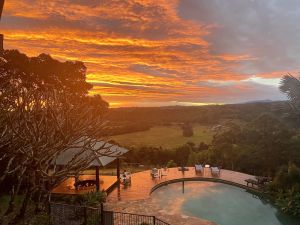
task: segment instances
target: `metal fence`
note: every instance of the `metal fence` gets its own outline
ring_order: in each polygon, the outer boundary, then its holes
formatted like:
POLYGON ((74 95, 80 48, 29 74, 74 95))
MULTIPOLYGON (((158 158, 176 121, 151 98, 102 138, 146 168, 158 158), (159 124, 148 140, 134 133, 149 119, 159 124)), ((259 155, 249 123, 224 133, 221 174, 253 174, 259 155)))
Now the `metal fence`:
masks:
POLYGON ((106 223, 104 224, 111 225, 158 225, 169 225, 169 224, 159 219, 154 216, 144 215, 128 213, 119 212, 105 211, 104 212, 104 218, 106 223))
POLYGON ((97 208, 87 207, 76 205, 72 205, 56 203, 50 203, 50 221, 51 225, 101 225, 101 209, 97 208))
POLYGON ((99 208, 86 207, 77 205, 72 205, 56 203, 50 203, 50 221, 51 225, 171 225, 153 216, 143 215, 128 213, 109 211, 104 210, 103 207, 99 208))

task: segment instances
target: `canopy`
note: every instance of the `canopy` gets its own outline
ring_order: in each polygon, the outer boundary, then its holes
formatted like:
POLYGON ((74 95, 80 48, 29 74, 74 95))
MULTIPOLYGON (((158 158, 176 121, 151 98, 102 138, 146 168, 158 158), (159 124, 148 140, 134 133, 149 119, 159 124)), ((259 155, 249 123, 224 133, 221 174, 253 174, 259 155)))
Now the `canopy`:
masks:
POLYGON ((77 158, 86 159, 91 159, 90 166, 105 166, 124 154, 129 151, 129 150, 116 145, 111 144, 107 142, 101 141, 97 141, 90 149, 85 147, 87 149, 83 151, 84 143, 83 141, 82 141, 73 148, 70 148, 64 151, 56 158, 55 163, 57 165, 66 165, 71 162, 71 160, 76 156, 77 158))

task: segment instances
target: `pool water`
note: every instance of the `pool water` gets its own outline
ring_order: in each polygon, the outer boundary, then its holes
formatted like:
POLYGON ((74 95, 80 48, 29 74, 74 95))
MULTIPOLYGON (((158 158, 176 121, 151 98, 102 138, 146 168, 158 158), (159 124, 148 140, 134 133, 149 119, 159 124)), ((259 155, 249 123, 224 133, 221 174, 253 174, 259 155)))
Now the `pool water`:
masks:
POLYGON ((183 187, 182 182, 168 185, 160 188, 152 193, 152 198, 160 207, 164 213, 171 214, 179 213, 184 215, 197 217, 215 222, 220 225, 300 225, 300 218, 296 218, 283 214, 276 208, 269 203, 248 192, 243 189, 229 185, 219 183, 207 182, 185 182, 183 187))

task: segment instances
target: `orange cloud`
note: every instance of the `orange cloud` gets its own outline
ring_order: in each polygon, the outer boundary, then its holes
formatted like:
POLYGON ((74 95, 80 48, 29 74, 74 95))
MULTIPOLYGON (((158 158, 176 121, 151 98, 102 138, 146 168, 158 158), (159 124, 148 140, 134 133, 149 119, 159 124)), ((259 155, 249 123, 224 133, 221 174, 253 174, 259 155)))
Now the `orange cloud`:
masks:
MULTIPOLYGON (((240 64, 244 62, 249 63, 259 60, 251 54, 213 53, 212 44, 209 40, 210 34, 219 26, 213 23, 209 24, 186 19, 179 15, 179 0, 88 0, 84 1, 58 0, 11 0, 6 2, 3 18, 8 23, 3 23, 1 30, 5 35, 5 48, 18 48, 29 55, 36 55, 43 52, 48 53, 61 60, 79 60, 85 62, 88 68, 87 80, 95 86, 90 94, 100 94, 114 105, 139 104, 143 102, 191 102, 191 104, 198 104, 202 102, 225 102, 217 97, 227 94, 233 97, 237 93, 222 87, 202 86, 207 81, 213 80, 220 82, 246 80, 254 74, 240 72, 240 64)), ((277 71, 262 77, 277 77, 277 71)), ((246 90, 248 86, 235 87, 241 91, 246 90)))

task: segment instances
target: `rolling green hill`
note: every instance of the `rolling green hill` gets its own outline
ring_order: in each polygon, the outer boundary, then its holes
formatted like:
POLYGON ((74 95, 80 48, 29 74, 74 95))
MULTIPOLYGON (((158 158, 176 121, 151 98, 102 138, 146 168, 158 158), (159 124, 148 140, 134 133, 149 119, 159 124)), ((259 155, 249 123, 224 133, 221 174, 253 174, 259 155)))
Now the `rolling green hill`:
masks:
POLYGON ((168 148, 172 148, 180 146, 188 142, 192 142, 197 145, 202 142, 209 144, 212 139, 212 134, 211 127, 207 126, 195 125, 193 128, 195 134, 191 137, 183 137, 182 130, 179 126, 173 125, 171 126, 156 126, 146 131, 137 132, 120 135, 114 136, 111 139, 122 145, 129 147, 135 147, 148 146, 168 148))

